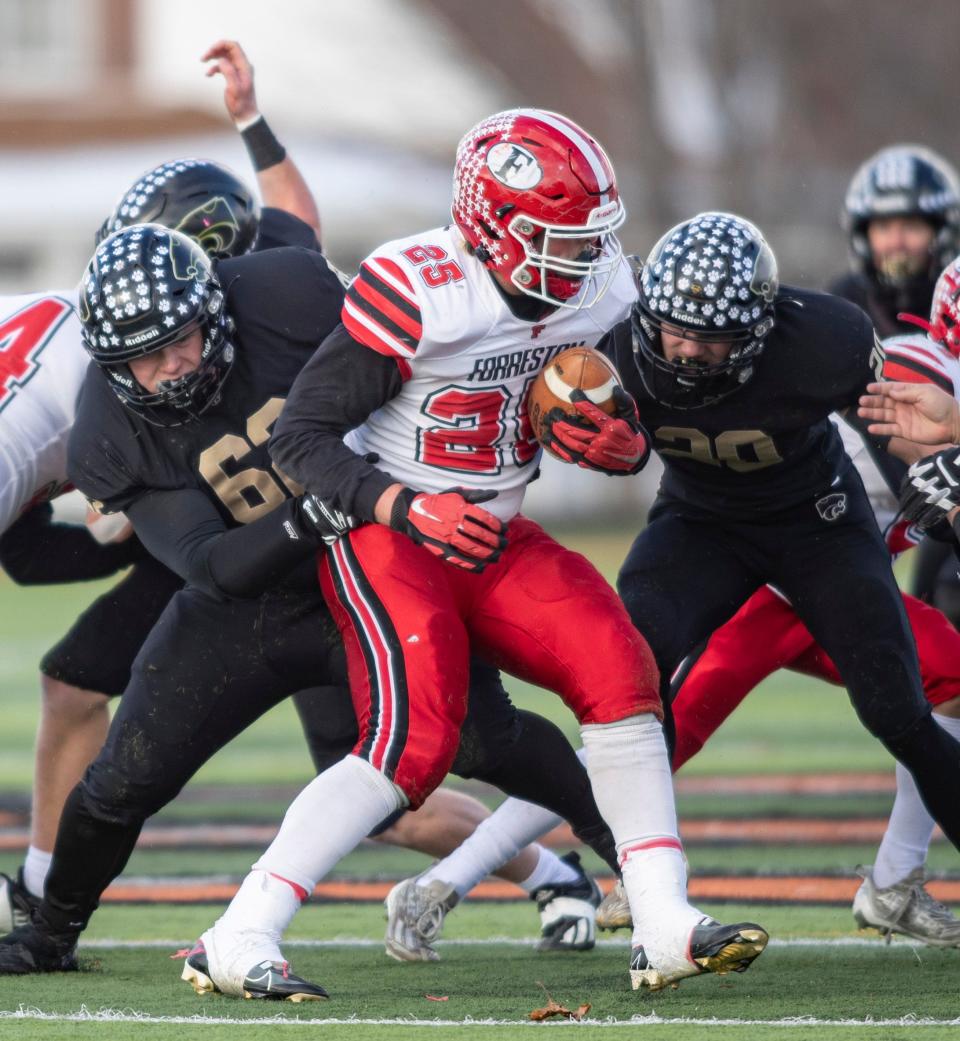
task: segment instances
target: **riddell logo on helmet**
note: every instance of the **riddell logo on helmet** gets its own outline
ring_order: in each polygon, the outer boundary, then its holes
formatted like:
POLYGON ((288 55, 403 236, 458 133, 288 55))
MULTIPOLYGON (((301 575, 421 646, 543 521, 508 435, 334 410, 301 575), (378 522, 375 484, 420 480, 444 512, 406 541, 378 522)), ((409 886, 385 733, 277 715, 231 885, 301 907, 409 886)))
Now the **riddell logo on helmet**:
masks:
POLYGON ((592 226, 605 223, 615 216, 616 216, 619 210, 619 202, 615 201, 604 206, 596 208, 591 212, 587 220, 587 226, 592 226))
POLYGON ((702 316, 683 310, 673 310, 670 316, 684 326, 707 326, 708 322, 702 316))
POLYGON ((130 347, 136 346, 154 339, 160 335, 160 330, 155 326, 143 332, 132 336, 128 336, 124 338, 124 345, 130 347))
POLYGON ((502 142, 493 146, 489 151, 486 158, 487 164, 492 174, 502 183, 515 190, 527 190, 534 187, 542 180, 543 172, 539 162, 531 152, 521 146, 508 142, 502 142))

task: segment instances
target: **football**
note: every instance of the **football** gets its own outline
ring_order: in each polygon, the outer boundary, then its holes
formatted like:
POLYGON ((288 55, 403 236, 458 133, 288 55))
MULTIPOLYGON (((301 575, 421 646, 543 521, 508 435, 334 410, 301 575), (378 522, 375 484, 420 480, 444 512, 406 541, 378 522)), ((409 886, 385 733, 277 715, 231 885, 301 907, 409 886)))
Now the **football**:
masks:
POLYGON ((576 389, 581 389, 590 401, 608 414, 614 414, 613 390, 621 383, 616 368, 605 356, 592 348, 576 347, 561 352, 540 372, 530 389, 527 408, 534 435, 543 444, 543 419, 554 407, 572 415, 579 414, 569 395, 576 389))

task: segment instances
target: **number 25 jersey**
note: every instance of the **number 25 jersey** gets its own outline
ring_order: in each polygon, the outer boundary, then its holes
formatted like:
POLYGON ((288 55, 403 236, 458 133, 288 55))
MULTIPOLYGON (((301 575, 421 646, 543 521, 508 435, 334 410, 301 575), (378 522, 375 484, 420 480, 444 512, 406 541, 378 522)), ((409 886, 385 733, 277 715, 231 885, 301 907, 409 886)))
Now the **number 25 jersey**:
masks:
POLYGON ((636 293, 629 267, 624 261, 613 276, 607 292, 589 309, 558 308, 535 320, 520 319, 511 310, 486 268, 469 252, 457 228, 449 226, 388 243, 366 259, 347 294, 342 317, 347 331, 358 342, 397 361, 403 380, 402 389, 347 436, 346 442, 357 454, 377 453, 380 468, 418 491, 438 492, 457 485, 495 490, 500 494, 484 507, 505 521, 519 512, 526 485, 534 473, 539 449, 527 419, 526 396, 538 373, 556 353, 573 346, 595 347, 605 333, 626 316, 636 293))

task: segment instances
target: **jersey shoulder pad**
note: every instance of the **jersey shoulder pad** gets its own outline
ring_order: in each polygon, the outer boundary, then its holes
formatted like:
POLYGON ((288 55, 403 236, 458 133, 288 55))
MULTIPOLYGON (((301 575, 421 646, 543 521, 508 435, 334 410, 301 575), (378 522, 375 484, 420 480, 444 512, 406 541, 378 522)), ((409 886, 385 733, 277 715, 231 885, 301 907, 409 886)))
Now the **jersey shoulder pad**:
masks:
POLYGON ((953 360, 943 348, 923 333, 890 336, 882 342, 885 355, 882 378, 893 381, 916 383, 932 383, 954 396, 953 360))
POLYGON ((341 320, 354 338, 381 353, 408 359, 424 351, 428 342, 435 345, 480 335, 488 329, 491 319, 490 308, 481 302, 485 294, 496 294, 481 266, 466 250, 458 235, 449 228, 439 228, 387 244, 365 260, 347 293, 341 320))
POLYGON ((258 252, 286 246, 298 246, 313 251, 321 252, 321 246, 314 229, 299 217, 285 210, 272 207, 264 207, 261 212, 260 230, 254 250, 258 252))
POLYGON ((385 355, 409 359, 415 355, 423 333, 423 317, 421 304, 409 264, 403 263, 402 251, 407 240, 399 240, 384 245, 364 260, 346 293, 341 319, 346 329, 355 340, 385 355))
POLYGON ((129 414, 116 396, 98 367, 91 365, 87 371, 79 399, 76 419, 69 439, 67 453, 67 473, 72 484, 81 491, 99 512, 108 513, 124 510, 136 496, 139 482, 134 475, 137 457, 145 450, 131 427, 129 414))

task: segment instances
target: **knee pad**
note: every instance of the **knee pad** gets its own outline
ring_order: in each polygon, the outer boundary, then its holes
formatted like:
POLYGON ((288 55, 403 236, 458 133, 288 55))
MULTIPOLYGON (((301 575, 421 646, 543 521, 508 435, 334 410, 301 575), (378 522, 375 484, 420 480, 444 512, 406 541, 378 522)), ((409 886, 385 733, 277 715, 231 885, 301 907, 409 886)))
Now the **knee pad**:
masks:
POLYGON ((95 820, 124 827, 138 826, 164 806, 178 794, 180 787, 168 787, 157 783, 155 778, 134 779, 125 771, 111 763, 102 763, 98 760, 89 767, 77 790, 83 811, 95 820))
POLYGON ((885 743, 908 732, 931 714, 931 707, 921 690, 919 674, 915 675, 903 658, 885 646, 863 647, 862 660, 869 663, 863 670, 863 681, 857 689, 848 688, 850 698, 859 719, 871 734, 885 743))

